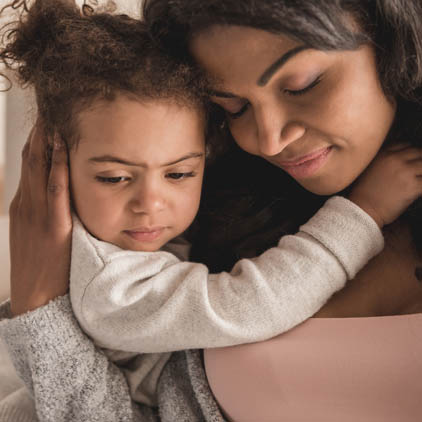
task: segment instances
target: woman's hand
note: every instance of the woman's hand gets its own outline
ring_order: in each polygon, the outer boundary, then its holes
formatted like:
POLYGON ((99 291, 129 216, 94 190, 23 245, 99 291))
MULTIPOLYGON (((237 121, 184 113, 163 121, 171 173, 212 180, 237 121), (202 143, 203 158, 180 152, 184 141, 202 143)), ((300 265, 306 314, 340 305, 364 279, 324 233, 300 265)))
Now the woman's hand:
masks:
POLYGON ((69 196, 67 153, 64 143, 58 138, 54 139, 51 167, 47 161, 47 144, 41 123, 37 121, 22 152, 22 167, 19 187, 10 207, 10 247, 11 269, 11 311, 14 316, 33 310, 46 304, 51 300, 66 293, 69 285, 69 278, 72 224, 69 196))

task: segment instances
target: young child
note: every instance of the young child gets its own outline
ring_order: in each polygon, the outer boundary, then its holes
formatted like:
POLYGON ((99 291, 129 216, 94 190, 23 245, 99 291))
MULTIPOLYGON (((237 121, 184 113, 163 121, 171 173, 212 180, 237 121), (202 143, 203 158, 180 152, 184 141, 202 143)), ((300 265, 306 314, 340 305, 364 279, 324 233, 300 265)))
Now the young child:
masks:
MULTIPOLYGON (((311 316, 339 289, 382 249, 383 237, 376 222, 358 206, 345 198, 334 197, 294 236, 284 236, 277 246, 256 258, 240 260, 230 273, 211 274, 203 264, 188 262, 189 244, 181 237, 193 222, 199 206, 205 161, 212 148, 209 133, 202 81, 189 66, 178 63, 158 50, 150 40, 143 24, 126 16, 102 14, 86 9, 83 13, 69 1, 37 0, 23 15, 7 46, 1 50, 0 58, 11 68, 16 67, 22 82, 35 88, 38 107, 47 134, 65 142, 69 152, 71 195, 75 213, 73 235, 70 291, 74 312, 82 327, 112 360, 124 369, 134 400, 155 406, 155 392, 158 378, 172 351, 191 348, 220 347, 268 339, 289 329, 311 316)), ((387 215, 398 215, 401 210, 389 209, 387 215)), ((365 190, 377 188, 366 181, 365 190)), ((384 212, 387 205, 379 204, 384 212)))

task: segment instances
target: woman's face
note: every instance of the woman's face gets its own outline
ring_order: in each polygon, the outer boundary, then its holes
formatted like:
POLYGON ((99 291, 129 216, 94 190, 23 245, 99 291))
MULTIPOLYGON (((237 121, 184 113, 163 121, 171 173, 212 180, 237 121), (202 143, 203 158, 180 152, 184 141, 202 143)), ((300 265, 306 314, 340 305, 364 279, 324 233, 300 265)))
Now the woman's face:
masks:
POLYGON ((301 44, 286 37, 247 27, 233 26, 214 26, 195 36, 191 43, 192 53, 201 66, 205 68, 212 81, 213 100, 226 111, 228 123, 233 136, 239 146, 249 153, 260 156, 286 171, 306 189, 317 194, 328 195, 341 191, 352 183, 370 163, 380 149, 394 119, 395 105, 384 94, 377 75, 374 51, 369 45, 353 51, 339 51, 327 52, 306 48, 301 44))

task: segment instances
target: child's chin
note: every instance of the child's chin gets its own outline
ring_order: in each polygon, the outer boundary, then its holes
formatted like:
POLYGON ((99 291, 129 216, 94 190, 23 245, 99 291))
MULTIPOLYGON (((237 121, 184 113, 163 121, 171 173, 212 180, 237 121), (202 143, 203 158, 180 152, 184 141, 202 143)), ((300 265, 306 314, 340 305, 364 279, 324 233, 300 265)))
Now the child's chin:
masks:
POLYGON ((123 249, 141 252, 155 252, 161 249, 163 245, 162 242, 129 242, 132 244, 128 244, 120 246, 123 249))
POLYGON ((138 242, 128 239, 121 239, 117 240, 109 241, 105 241, 124 250, 140 252, 155 252, 161 249, 163 245, 162 242, 153 242, 155 243, 149 242, 146 243, 142 242, 138 242))
POLYGON ((160 250, 163 245, 156 246, 152 246, 146 245, 148 246, 140 246, 135 248, 131 248, 130 250, 142 252, 155 252, 159 250, 160 250))

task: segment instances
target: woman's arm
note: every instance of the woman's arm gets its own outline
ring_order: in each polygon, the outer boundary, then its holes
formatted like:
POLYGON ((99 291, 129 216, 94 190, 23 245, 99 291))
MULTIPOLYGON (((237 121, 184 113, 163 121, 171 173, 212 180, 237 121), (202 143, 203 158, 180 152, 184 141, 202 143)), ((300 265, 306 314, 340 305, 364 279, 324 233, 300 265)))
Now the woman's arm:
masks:
POLYGON ((67 293, 68 286, 72 224, 69 203, 67 155, 66 148, 59 143, 52 156, 51 169, 48 170, 45 154, 46 147, 41 126, 38 122, 22 154, 22 172, 19 188, 10 208, 11 290, 11 301, 0 306, 0 336, 4 341, 19 374, 34 397, 38 418, 42 421, 66 422, 95 421, 152 421, 157 419, 151 409, 138 406, 131 401, 126 381, 121 371, 109 362, 80 329, 72 313, 67 293))

